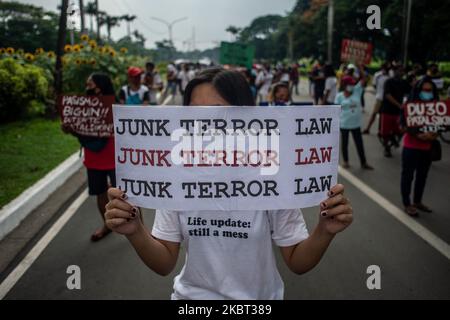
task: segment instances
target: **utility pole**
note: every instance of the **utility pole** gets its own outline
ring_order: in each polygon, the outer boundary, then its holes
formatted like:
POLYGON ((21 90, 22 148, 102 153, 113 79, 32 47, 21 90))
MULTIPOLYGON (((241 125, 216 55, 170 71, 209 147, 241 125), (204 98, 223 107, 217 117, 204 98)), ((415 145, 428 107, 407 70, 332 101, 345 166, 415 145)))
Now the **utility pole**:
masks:
POLYGON ((412 4, 412 0, 404 0, 407 2, 406 13, 406 19, 404 36, 403 53, 403 65, 405 66, 407 65, 408 57, 408 50, 409 42, 410 28, 411 14, 412 4))
POLYGON ((189 18, 185 17, 181 18, 175 20, 171 22, 155 17, 151 17, 151 19, 158 21, 164 24, 168 27, 169 37, 170 42, 173 44, 173 32, 172 34, 173 26, 177 23, 183 21, 189 18))
POLYGON ((333 43, 333 35, 334 15, 334 0, 329 0, 328 13, 328 26, 327 39, 328 37, 327 46, 328 44, 327 51, 327 55, 328 63, 330 63, 331 64, 333 59, 332 55, 333 43))
POLYGON ((95 0, 96 9, 96 13, 97 29, 97 41, 100 42, 100 32, 99 15, 99 5, 98 0, 95 0))
POLYGON ((81 32, 84 33, 86 31, 85 22, 85 14, 83 0, 79 0, 80 19, 81 28, 81 32))
POLYGON ((62 79, 63 75, 62 60, 62 56, 64 51, 65 39, 66 37, 67 19, 68 0, 62 0, 61 7, 61 11, 59 21, 59 25, 57 42, 56 49, 56 59, 54 75, 54 93, 56 99, 62 92, 62 79))

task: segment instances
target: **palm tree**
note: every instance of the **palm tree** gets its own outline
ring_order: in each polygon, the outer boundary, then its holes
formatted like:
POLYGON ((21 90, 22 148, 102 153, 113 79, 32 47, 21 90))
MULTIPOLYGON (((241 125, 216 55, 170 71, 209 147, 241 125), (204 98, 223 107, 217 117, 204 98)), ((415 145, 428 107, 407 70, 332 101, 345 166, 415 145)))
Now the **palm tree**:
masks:
POLYGON ((225 31, 233 35, 234 40, 236 40, 239 33, 242 29, 235 26, 230 25, 230 27, 229 25, 225 31))
POLYGON ((107 29, 108 41, 111 41, 111 30, 112 28, 120 25, 120 17, 116 16, 110 16, 108 15, 104 12, 103 11, 100 20, 102 22, 101 25, 105 24, 107 29))
POLYGON ((107 13, 103 11, 96 11, 97 25, 97 35, 98 39, 96 40, 100 41, 101 39, 100 34, 100 30, 103 25, 106 25, 107 13))
POLYGON ((97 8, 95 2, 88 2, 84 9, 85 13, 86 14, 90 16, 90 32, 92 33, 94 32, 93 27, 93 17, 96 16, 97 10, 97 8))
POLYGON ((128 15, 128 14, 120 17, 121 20, 125 20, 127 23, 127 33, 128 37, 131 37, 130 23, 136 19, 138 17, 134 15, 128 15))
POLYGON ((146 39, 143 35, 136 30, 133 32, 133 36, 136 38, 137 42, 139 42, 142 46, 143 48, 146 40, 146 39))

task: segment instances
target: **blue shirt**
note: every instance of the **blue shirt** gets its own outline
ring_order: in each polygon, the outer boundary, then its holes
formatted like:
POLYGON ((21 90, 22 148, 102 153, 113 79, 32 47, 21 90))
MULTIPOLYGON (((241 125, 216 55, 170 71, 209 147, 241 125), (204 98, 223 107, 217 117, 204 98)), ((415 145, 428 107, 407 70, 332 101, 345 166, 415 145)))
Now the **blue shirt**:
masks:
POLYGON ((341 106, 340 123, 340 129, 355 129, 361 127, 362 121, 362 115, 361 96, 363 92, 363 88, 360 83, 359 83, 354 86, 354 90, 350 96, 346 97, 343 91, 337 94, 334 103, 341 106))

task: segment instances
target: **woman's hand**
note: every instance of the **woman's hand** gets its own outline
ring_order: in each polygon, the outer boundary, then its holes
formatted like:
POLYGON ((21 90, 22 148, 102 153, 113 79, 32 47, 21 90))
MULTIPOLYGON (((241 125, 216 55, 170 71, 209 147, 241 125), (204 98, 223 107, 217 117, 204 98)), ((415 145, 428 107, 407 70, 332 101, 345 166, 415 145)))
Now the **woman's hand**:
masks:
POLYGON ((423 133, 419 133, 417 136, 420 140, 427 141, 431 141, 435 140, 438 136, 438 134, 434 132, 427 132, 423 133))
POLYGON ((337 233, 342 231, 346 228, 352 223, 353 219, 353 212, 350 201, 344 195, 344 186, 341 184, 337 184, 331 188, 328 194, 330 198, 320 203, 320 217, 318 225, 318 228, 327 233, 331 235, 335 235, 337 233))
POLYGON ((109 201, 106 206, 105 219, 106 226, 113 231, 123 235, 127 235, 127 236, 135 234, 143 224, 141 219, 140 210, 125 201, 127 198, 126 194, 121 190, 117 188, 108 188, 108 195, 109 201))

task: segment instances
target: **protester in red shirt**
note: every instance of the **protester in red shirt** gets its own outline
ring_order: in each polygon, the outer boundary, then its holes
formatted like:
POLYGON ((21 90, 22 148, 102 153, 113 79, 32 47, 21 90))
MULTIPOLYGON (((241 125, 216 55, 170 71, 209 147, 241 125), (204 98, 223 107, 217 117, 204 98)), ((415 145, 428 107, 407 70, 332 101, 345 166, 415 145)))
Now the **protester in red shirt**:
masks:
MULTIPOLYGON (((104 222, 105 205, 108 203, 107 191, 110 186, 116 186, 115 167, 115 158, 114 160, 115 146, 114 137, 104 138, 81 136, 77 135, 69 130, 68 128, 63 126, 63 130, 67 133, 72 133, 77 137, 84 150, 84 164, 87 170, 89 195, 96 195, 98 210, 104 222), (110 182, 108 184, 108 177, 110 182)), ((108 96, 115 95, 113 86, 111 80, 107 75, 99 73, 94 73, 87 78, 86 87, 86 95, 108 96)), ((103 226, 96 230, 91 237, 91 241, 98 241, 111 232, 103 222, 103 226)))
MULTIPOLYGON (((422 198, 424 191, 428 172, 431 165, 432 145, 432 141, 437 138, 437 133, 433 132, 421 132, 412 128, 408 128, 404 136, 403 143, 401 180, 401 190, 402 198, 406 213, 411 216, 418 216, 417 209, 426 212, 431 212, 433 211, 422 203, 422 198), (415 177, 413 204, 410 198, 412 182, 415 177)), ((431 78, 426 77, 418 82, 412 92, 409 101, 431 101, 439 99, 438 91, 431 78)))

